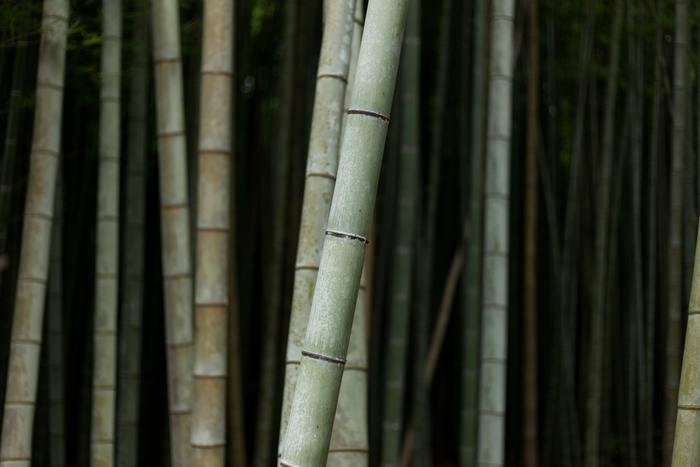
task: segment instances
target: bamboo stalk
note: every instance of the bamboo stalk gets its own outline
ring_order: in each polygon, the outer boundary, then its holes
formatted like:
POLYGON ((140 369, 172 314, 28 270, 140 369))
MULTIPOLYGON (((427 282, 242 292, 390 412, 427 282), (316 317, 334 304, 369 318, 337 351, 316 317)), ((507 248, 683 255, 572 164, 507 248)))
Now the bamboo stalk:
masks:
POLYGON ((178 2, 174 0, 156 0, 152 2, 153 36, 153 52, 156 98, 161 231, 162 243, 162 263, 166 332, 168 387, 168 403, 170 418, 171 457, 175 467, 187 467, 191 465, 191 450, 189 441, 191 425, 192 395, 192 276, 188 179, 180 41, 178 2))
POLYGON ((481 336, 479 410, 477 464, 484 466, 504 465, 505 448, 506 374, 507 340, 509 228, 510 164, 510 150, 512 107, 513 37, 514 0, 494 0, 492 4, 491 31, 491 47, 489 79, 486 172, 485 179, 484 242, 482 301, 482 321, 481 336))
POLYGON ((486 111, 485 92, 485 71, 486 21, 484 0, 473 0, 473 48, 471 102, 471 128, 465 128, 465 134, 469 133, 469 200, 465 222, 468 227, 470 239, 465 251, 465 273, 463 277, 463 305, 462 312, 463 326, 462 353, 463 358, 461 380, 463 398, 461 402, 460 415, 460 435, 459 458, 461 467, 476 467, 478 416, 479 360, 481 314, 481 282, 483 227, 483 180, 484 128, 486 111))
POLYGON ((202 467, 224 467, 226 446, 227 317, 229 298, 229 263, 230 199, 232 144, 231 129, 232 125, 233 21, 233 0, 206 0, 204 5, 201 84, 199 147, 199 170, 197 224, 196 285, 196 336, 194 358, 194 394, 192 406, 192 465, 202 467))
POLYGON ((119 341, 120 352, 117 427, 117 465, 124 467, 135 467, 138 463, 138 448, 139 411, 141 380, 141 352, 144 291, 145 220, 146 148, 148 89, 148 10, 137 11, 133 21, 133 53, 131 61, 128 109, 128 132, 126 170, 126 204, 125 209, 124 244, 128 246, 128 252, 123 258, 122 302, 119 341))
POLYGON ((10 343, 10 351, 0 446, 0 467, 28 467, 31 462, 31 449, 45 299, 48 274, 49 250, 60 145, 67 24, 69 9, 68 0, 45 0, 43 5, 41 42, 37 75, 36 102, 28 183, 23 225, 23 232, 13 324, 10 343))
POLYGON ((338 175, 322 252, 322 256, 299 368, 299 373, 280 462, 280 466, 299 465, 315 467, 325 465, 341 379, 343 374, 364 257, 365 246, 371 221, 380 167, 396 80, 407 11, 407 0, 371 0, 368 9, 352 97, 342 144, 338 175))
POLYGON ((323 234, 327 224, 338 164, 338 151, 341 134, 344 104, 350 64, 353 27, 354 0, 327 2, 326 7, 323 36, 317 74, 316 90, 307 162, 303 201, 294 277, 294 287, 285 365, 285 379, 280 428, 279 454, 284 447, 292 401, 297 380, 305 332, 307 327, 312 295, 316 281, 323 243, 323 234))

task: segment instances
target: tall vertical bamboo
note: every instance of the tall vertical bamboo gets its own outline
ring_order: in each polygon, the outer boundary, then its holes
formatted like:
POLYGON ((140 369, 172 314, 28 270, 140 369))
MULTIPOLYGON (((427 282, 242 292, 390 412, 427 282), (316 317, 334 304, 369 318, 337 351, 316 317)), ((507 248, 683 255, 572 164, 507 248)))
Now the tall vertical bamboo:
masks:
POLYGON ((62 184, 60 174, 56 186, 54 221, 51 240, 48 302, 47 306, 48 320, 48 340, 49 428, 49 462, 52 467, 62 467, 66 465, 65 406, 65 397, 64 383, 65 379, 64 350, 63 288, 64 284, 62 271, 63 265, 63 195, 62 184))
MULTIPOLYGON (((415 236, 419 155, 420 146, 419 137, 419 69, 420 37, 419 20, 420 16, 419 1, 408 0, 408 10, 404 43, 400 95, 402 101, 401 140, 398 169, 397 207, 391 265, 392 276, 387 325, 388 329, 384 369, 385 373, 382 434, 382 466, 394 466, 398 465, 403 423, 406 365, 412 303, 415 298, 412 293, 415 236)), ((419 287, 424 296, 418 298, 427 303, 421 303, 417 306, 425 309, 417 312, 429 312, 429 287, 419 287)), ((431 268, 432 256, 423 252, 430 247, 427 241, 420 253, 422 261, 427 259, 426 274, 431 277, 427 269, 431 268)), ((424 362, 424 355, 417 355, 419 362, 424 362)), ((431 153, 431 157, 439 159, 440 154, 431 153)), ((436 168, 436 164, 431 164, 431 170, 436 168)), ((441 26, 445 27, 445 22, 441 20, 441 26)), ((431 176, 436 175, 433 170, 431 176)))
POLYGON ((223 467, 226 447, 227 316, 229 297, 229 263, 230 197, 232 144, 233 32, 233 0, 206 0, 204 4, 199 139, 199 167, 195 298, 196 308, 196 339, 195 343, 192 426, 192 465, 199 467, 223 467))
POLYGON ((691 467, 700 465, 700 443, 698 443, 698 434, 700 434, 700 412, 698 408, 700 404, 700 250, 700 230, 699 228, 696 244, 693 276, 688 313, 688 320, 679 391, 676 424, 671 467, 691 467))
POLYGON ((682 239, 683 185, 684 156, 686 144, 686 127, 688 67, 688 31, 689 25, 687 0, 675 0, 675 19, 676 25, 674 51, 672 138, 672 150, 670 192, 668 270, 667 274, 668 288, 668 320, 666 333, 665 364, 666 369, 664 387, 662 465, 670 465, 672 456, 680 367, 680 347, 682 292, 682 239))
POLYGON ((483 466, 504 465, 505 437, 507 332, 508 292, 510 164, 513 58, 513 32, 514 0, 493 0, 492 6, 489 78, 486 170, 485 179, 485 207, 484 216, 485 238, 483 264, 482 315, 479 408, 479 428, 477 463, 483 466))
POLYGON ((90 465, 94 467, 109 467, 114 465, 116 380, 117 362, 117 324, 119 257, 119 201, 120 159, 120 123, 122 7, 121 0, 103 0, 102 31, 101 78, 99 130, 97 225, 96 243, 94 349, 92 392, 91 443, 90 465))
POLYGON ((619 62, 624 0, 616 0, 614 4, 613 23, 609 70, 607 78, 603 122, 603 140, 596 198, 597 213, 595 235, 594 278, 591 315, 590 348, 586 403, 586 424, 584 456, 584 467, 597 467, 600 461, 601 413, 604 370, 605 334, 606 322, 605 318, 607 305, 606 292, 609 275, 607 269, 608 260, 612 179, 613 150, 615 121, 615 112, 618 84, 619 62))
POLYGON ((327 2, 324 17, 324 28, 319 61, 306 171, 299 237, 296 258, 294 283, 285 368, 285 379, 280 429, 279 452, 283 448, 297 380, 302 349, 323 245, 323 235, 327 224, 338 164, 338 155, 350 61, 354 11, 354 0, 327 2))
POLYGON ((320 467, 326 464, 333 422, 348 346, 377 186, 396 80, 408 5, 407 0, 371 0, 369 4, 351 100, 342 143, 338 175, 324 240, 320 265, 299 367, 299 372, 280 462, 280 466, 299 465, 320 467))
POLYGON ((144 292, 145 198, 148 85, 148 11, 144 8, 136 12, 133 21, 133 49, 129 76, 128 129, 126 172, 126 204, 125 209, 124 244, 128 246, 128 254, 123 255, 122 294, 119 346, 120 351, 117 426, 117 464, 121 467, 135 467, 138 463, 139 398, 141 385, 141 348, 144 292))
POLYGON ((66 38, 69 7, 68 0, 45 0, 43 4, 41 44, 39 50, 33 135, 23 225, 23 232, 13 324, 10 343, 10 351, 0 443, 0 467, 28 467, 31 462, 31 448, 46 290, 48 276, 49 250, 61 137, 61 122, 65 65, 66 38))
POLYGON ((153 29, 153 55, 155 76, 160 194, 161 231, 162 243, 162 264, 164 287, 168 380, 168 394, 170 418, 171 456, 175 467, 190 466, 191 450, 189 441, 191 422, 192 398, 192 344, 193 340, 192 317, 192 275, 187 164, 182 75, 178 2, 174 0, 153 0, 152 5, 153 29))
POLYGON ((539 123, 539 5, 537 0, 530 0, 529 6, 528 108, 527 135, 525 206, 525 217, 524 318, 524 367, 524 459, 526 467, 538 467, 538 415, 537 324, 538 320, 537 307, 537 229, 538 207, 537 159, 539 123))
POLYGON ((279 338, 281 315, 286 308, 286 302, 283 298, 284 288, 284 274, 286 226, 285 210, 288 206, 289 169, 293 147, 292 140, 295 63, 296 40, 298 17, 298 2, 286 2, 284 28, 283 57, 280 78, 279 108, 277 114, 278 130, 272 155, 271 192, 271 214, 267 232, 269 232, 264 253, 267 282, 264 300, 260 389, 257 409, 254 465, 260 467, 270 466, 274 456, 275 420, 278 415, 278 371, 280 348, 279 338))
POLYGON ((484 0, 473 0, 473 34, 470 126, 464 125, 463 134, 465 138, 469 135, 469 142, 463 141, 464 151, 469 143, 469 180, 468 204, 465 208, 465 222, 468 226, 469 235, 465 255, 465 273, 462 277, 462 318, 463 322, 461 392, 462 396, 460 415, 460 443, 459 458, 461 467, 474 467, 476 463, 478 423, 479 360, 480 338, 482 246, 483 232, 483 179, 484 127, 486 110, 485 91, 485 71, 486 21, 484 0))

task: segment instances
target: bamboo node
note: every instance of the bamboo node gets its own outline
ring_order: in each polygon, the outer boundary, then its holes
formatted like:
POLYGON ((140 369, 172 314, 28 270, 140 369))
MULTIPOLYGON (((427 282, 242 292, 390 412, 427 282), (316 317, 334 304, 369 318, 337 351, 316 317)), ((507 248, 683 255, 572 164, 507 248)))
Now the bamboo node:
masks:
POLYGON ((383 121, 387 122, 391 121, 389 117, 377 112, 367 110, 353 109, 348 109, 347 112, 348 115, 362 115, 371 117, 376 118, 383 121))
POLYGON ((365 244, 365 245, 369 243, 368 238, 355 234, 349 233, 328 229, 324 232, 328 235, 334 236, 343 239, 353 240, 358 241, 365 244))
POLYGON ((347 360, 343 359, 324 355, 304 350, 300 353, 304 356, 312 359, 319 360, 334 364, 341 366, 344 366, 347 360))

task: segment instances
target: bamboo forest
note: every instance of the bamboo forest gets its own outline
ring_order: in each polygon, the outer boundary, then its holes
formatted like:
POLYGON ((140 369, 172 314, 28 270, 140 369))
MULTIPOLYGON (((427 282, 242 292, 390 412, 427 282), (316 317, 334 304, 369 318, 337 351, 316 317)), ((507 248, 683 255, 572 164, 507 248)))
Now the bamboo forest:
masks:
POLYGON ((700 467, 700 202, 700 1, 677 0, 0 0, 0 467, 700 467))

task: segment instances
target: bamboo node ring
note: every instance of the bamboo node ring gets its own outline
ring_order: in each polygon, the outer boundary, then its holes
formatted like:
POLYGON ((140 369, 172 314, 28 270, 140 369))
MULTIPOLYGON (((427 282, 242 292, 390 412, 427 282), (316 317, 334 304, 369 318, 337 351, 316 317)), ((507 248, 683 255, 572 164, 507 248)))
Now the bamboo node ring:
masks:
POLYGON ((337 358, 303 350, 301 353, 302 355, 312 359, 319 360, 335 364, 340 366, 344 366, 347 360, 343 359, 337 358))
POLYGON ((325 233, 332 236, 340 238, 358 241, 365 244, 365 245, 369 243, 367 238, 360 235, 327 229, 325 233))

